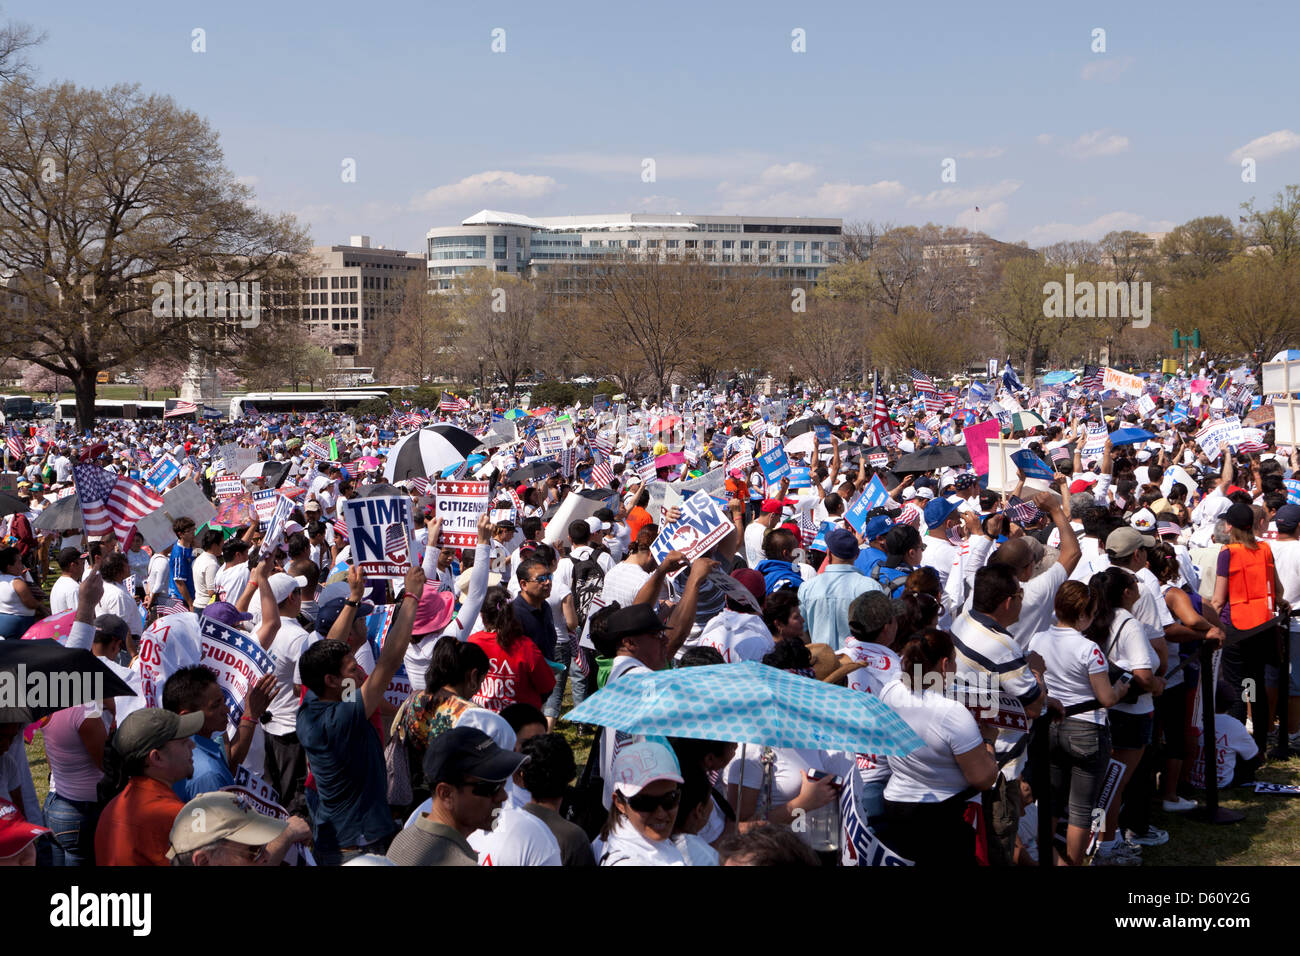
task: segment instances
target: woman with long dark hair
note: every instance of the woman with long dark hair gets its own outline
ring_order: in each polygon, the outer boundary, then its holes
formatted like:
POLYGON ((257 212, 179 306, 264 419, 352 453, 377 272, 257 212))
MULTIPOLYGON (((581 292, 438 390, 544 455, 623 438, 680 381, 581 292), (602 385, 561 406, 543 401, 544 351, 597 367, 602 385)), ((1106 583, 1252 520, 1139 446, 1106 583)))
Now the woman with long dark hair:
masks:
POLYGON ((476 704, 498 713, 507 706, 516 703, 530 704, 540 710, 556 683, 555 675, 539 648, 524 632, 516 617, 508 590, 499 585, 488 588, 481 611, 482 619, 486 629, 470 635, 469 642, 481 648, 489 659, 489 669, 473 699, 476 704))
POLYGON ((879 694, 880 701, 896 711, 926 744, 909 755, 889 757, 891 776, 884 790, 884 814, 879 833, 890 848, 918 865, 975 866, 975 832, 964 818, 967 788, 982 791, 993 787, 999 773, 992 749, 993 731, 984 731, 963 704, 944 695, 945 680, 956 671, 954 643, 949 633, 932 626, 912 636, 901 649, 902 679, 885 684, 879 694))
POLYGON ((1111 802, 1097 859, 1102 865, 1135 865, 1140 862, 1140 847, 1115 837, 1124 792, 1152 738, 1154 706, 1153 695, 1163 691, 1164 679, 1158 675, 1159 659, 1143 625, 1130 612, 1141 596, 1141 587, 1133 573, 1113 566, 1092 577, 1089 585, 1094 597, 1096 609, 1091 625, 1084 633, 1100 648, 1110 664, 1131 675, 1130 688, 1120 702, 1109 708, 1112 757, 1122 762, 1125 768, 1119 787, 1111 802))

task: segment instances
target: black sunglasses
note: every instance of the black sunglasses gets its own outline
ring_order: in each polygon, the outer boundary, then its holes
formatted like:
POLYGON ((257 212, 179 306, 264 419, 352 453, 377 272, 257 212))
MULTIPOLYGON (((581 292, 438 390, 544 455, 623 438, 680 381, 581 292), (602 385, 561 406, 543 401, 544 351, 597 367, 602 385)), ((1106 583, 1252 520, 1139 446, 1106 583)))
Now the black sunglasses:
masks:
POLYGON ((459 785, 463 787, 469 787, 475 796, 487 798, 495 795, 505 787, 505 781, 496 782, 486 781, 468 781, 459 785))
POLYGON ((653 796, 641 793, 631 797, 625 797, 626 801, 631 808, 642 814, 650 814, 661 808, 667 811, 675 809, 679 804, 681 797, 681 789, 675 789, 660 796, 653 796))

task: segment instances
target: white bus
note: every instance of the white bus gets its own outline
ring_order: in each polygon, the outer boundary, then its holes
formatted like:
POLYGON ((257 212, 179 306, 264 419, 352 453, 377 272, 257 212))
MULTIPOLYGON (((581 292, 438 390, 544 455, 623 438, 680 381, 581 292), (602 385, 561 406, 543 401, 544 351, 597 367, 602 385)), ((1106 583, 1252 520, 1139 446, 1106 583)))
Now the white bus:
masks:
POLYGON ((230 400, 230 420, 246 417, 250 405, 260 414, 290 412, 299 413, 326 411, 344 411, 354 408, 363 401, 374 398, 386 399, 388 394, 385 390, 363 389, 349 389, 340 391, 312 392, 254 392, 233 396, 230 400))
MULTIPOLYGON (((161 401, 143 401, 127 402, 116 400, 97 399, 94 408, 95 418, 116 419, 162 419, 165 403, 161 401)), ((56 403, 54 417, 58 420, 75 420, 77 415, 76 403, 74 399, 66 399, 56 403)))

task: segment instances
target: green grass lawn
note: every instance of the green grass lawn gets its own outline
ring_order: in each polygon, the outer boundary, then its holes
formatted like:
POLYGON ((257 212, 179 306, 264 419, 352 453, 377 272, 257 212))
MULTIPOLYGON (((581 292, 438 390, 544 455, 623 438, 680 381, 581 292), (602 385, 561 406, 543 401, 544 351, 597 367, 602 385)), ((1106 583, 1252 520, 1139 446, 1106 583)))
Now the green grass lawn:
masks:
MULTIPOLYGON (((1163 846, 1143 848, 1143 866, 1270 866, 1295 865, 1300 859, 1300 796, 1257 794, 1252 790, 1239 788, 1221 793, 1220 805, 1245 813, 1245 819, 1235 824, 1213 825, 1192 819, 1186 814, 1167 814, 1158 809, 1153 811, 1153 824, 1170 832, 1170 842, 1163 846)), ((28 748, 28 757, 39 798, 43 804, 48 787, 48 770, 42 734, 38 732, 28 748)), ((1300 757, 1293 757, 1285 762, 1271 762, 1259 770, 1258 778, 1266 782, 1300 784, 1300 757)), ((586 761, 592 738, 578 733, 573 725, 561 721, 557 729, 572 746, 579 767, 586 761)), ((570 694, 566 693, 563 712, 572 707, 570 694)))

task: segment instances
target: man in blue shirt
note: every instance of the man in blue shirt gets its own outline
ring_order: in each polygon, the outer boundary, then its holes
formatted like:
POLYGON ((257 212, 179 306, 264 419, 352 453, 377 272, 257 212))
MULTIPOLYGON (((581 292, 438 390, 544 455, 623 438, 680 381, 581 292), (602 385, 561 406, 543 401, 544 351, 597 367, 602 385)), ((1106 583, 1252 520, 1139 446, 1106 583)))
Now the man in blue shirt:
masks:
MULTIPOLYGON (((884 536, 894 525, 892 518, 886 513, 869 515, 866 523, 864 536, 868 546, 861 549, 859 556, 855 559, 854 566, 864 574, 870 576, 876 567, 884 562, 888 556, 884 546, 884 536)), ((885 509, 879 509, 882 513, 885 509)))
POLYGON ((183 517, 174 521, 173 530, 178 542, 172 547, 169 557, 169 595, 183 599, 188 609, 192 609, 195 595, 192 567, 192 550, 194 543, 195 522, 191 518, 183 517))
POLYGON ((396 829, 388 806, 385 765, 379 730, 370 722, 408 648, 414 618, 425 583, 425 574, 418 565, 407 572, 399 608, 374 669, 368 676, 359 668, 350 645, 340 638, 351 634, 353 621, 364 592, 364 578, 360 573, 349 574, 350 597, 331 628, 329 637, 309 647, 299 659, 299 673, 307 692, 296 717, 296 733, 310 763, 319 799, 313 817, 315 854, 322 865, 339 865, 363 853, 384 853, 396 829))
POLYGON ((812 643, 826 643, 838 651, 848 634, 848 609, 853 600, 863 592, 884 590, 880 584, 860 572, 854 565, 860 550, 855 533, 838 527, 826 535, 829 564, 823 572, 803 583, 799 589, 799 602, 812 643))

